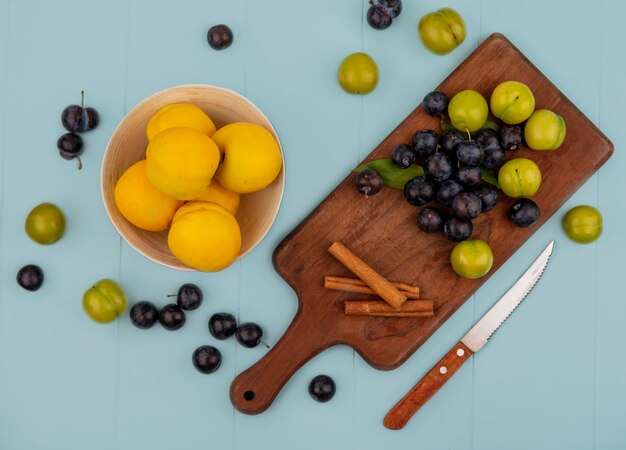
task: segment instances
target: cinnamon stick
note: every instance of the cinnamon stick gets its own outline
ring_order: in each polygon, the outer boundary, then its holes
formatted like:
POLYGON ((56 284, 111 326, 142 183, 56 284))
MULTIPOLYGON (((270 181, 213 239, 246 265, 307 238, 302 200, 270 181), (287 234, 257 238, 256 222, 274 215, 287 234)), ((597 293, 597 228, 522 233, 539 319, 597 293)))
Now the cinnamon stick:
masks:
POLYGON ((343 264, 354 273, 377 294, 384 300, 392 306, 397 308, 405 302, 407 297, 397 289, 394 285, 368 265, 339 242, 334 242, 328 250, 328 251, 343 264))
POLYGON ((387 317, 421 317, 425 318, 434 316, 434 308, 433 301, 429 300, 413 300, 407 301, 398 308, 394 308, 387 303, 381 300, 349 300, 344 302, 344 311, 346 315, 384 316, 387 317))
MULTIPOLYGON (((332 276, 326 276, 324 281, 325 281, 324 287, 327 289, 358 293, 375 295, 376 293, 359 278, 355 278, 332 276)), ((401 283, 391 282, 395 287, 409 299, 419 299, 420 289, 417 287, 401 283)))

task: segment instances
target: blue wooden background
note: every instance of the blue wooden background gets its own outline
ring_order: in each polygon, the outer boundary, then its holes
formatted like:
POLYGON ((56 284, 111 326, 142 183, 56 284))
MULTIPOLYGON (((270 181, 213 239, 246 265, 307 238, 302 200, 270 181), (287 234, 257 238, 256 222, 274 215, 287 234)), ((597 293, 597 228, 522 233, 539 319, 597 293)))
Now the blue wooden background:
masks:
POLYGON ((448 0, 405 0, 402 15, 385 31, 374 31, 364 21, 365 0, 272 1, 234 0, 110 0, 0 0, 0 449, 247 449, 373 449, 377 448, 478 449, 626 449, 626 340, 623 255, 626 250, 624 119, 626 64, 623 25, 626 5, 618 0, 448 0), (377 372, 346 346, 329 349, 298 371, 268 411, 258 416, 245 416, 233 410, 227 394, 232 378, 263 356, 264 348, 245 349, 231 341, 217 342, 207 333, 206 320, 214 312, 225 310, 263 325, 268 343, 276 343, 296 312, 296 297, 271 267, 271 252, 281 239, 453 69, 492 32, 507 35, 615 144, 614 157, 400 368, 390 372, 377 372), (285 150, 287 185, 278 219, 263 243, 242 261, 217 274, 185 273, 166 269, 140 256, 121 240, 106 216, 100 196, 100 165, 107 140, 124 114, 144 97, 164 88, 189 82, 226 86, 250 98, 268 115, 281 137, 285 150), (508 287, 551 239, 557 240, 554 256, 541 282, 506 325, 401 432, 382 427, 384 414, 465 332, 508 287), (137 330, 125 316, 107 327, 88 321, 80 306, 82 294, 95 280, 109 276, 120 281, 132 302, 147 298, 162 306, 183 282, 198 283, 207 299, 179 332, 137 330), (103 122, 85 137, 84 170, 58 157, 54 143, 63 131, 58 116, 65 105, 78 102, 81 88, 88 104, 98 109, 103 122), (446 5, 459 10, 467 25, 467 40, 447 57, 429 54, 417 37, 416 24, 422 15, 446 5), (356 50, 368 52, 379 64, 380 84, 366 98, 343 93, 335 80, 340 59, 356 50), (34 204, 51 200, 66 212, 67 234, 54 246, 43 247, 31 242, 22 230, 25 217, 34 204), (597 243, 581 247, 567 240, 559 225, 567 208, 580 204, 596 205, 604 214, 605 232, 597 243), (223 353, 223 364, 217 373, 204 377, 191 366, 191 352, 201 344, 215 344, 223 353), (321 372, 334 377, 338 392, 331 402, 319 405, 307 396, 308 381, 321 372), (15 284, 16 271, 26 263, 38 263, 46 273, 44 288, 33 294, 15 284), (235 33, 235 43, 224 52, 211 51, 206 42, 206 29, 217 23, 227 23, 235 33))

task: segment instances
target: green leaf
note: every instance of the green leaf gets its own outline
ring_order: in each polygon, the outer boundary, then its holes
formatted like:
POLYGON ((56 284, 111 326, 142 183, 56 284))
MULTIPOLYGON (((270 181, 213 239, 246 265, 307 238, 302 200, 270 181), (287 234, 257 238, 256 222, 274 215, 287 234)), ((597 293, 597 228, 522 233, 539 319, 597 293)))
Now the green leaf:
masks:
POLYGON ((483 167, 480 167, 481 179, 486 182, 493 185, 494 186, 498 189, 501 189, 496 175, 494 171, 483 167))
POLYGON ((486 129, 494 131, 497 133, 501 132, 500 131, 500 126, 496 123, 492 121, 488 120, 486 122, 481 129, 481 130, 486 129))
POLYGON ((373 160, 354 169, 352 172, 359 173, 366 169, 375 169, 382 177, 384 186, 397 189, 403 189, 407 181, 417 176, 425 176, 424 169, 420 166, 415 164, 406 169, 399 168, 392 163, 390 158, 385 159, 373 160))
POLYGON ((441 128, 442 132, 451 131, 449 130, 454 130, 455 128, 448 119, 445 115, 442 115, 440 123, 441 128))
MULTIPOLYGON (((456 129, 451 123, 448 117, 444 115, 441 118, 440 124, 442 132, 444 132, 456 129)), ((500 130, 500 126, 496 123, 490 120, 487 120, 480 130, 488 129, 496 132, 497 134, 500 130)), ((470 133, 473 137, 476 133, 476 132, 470 133)))

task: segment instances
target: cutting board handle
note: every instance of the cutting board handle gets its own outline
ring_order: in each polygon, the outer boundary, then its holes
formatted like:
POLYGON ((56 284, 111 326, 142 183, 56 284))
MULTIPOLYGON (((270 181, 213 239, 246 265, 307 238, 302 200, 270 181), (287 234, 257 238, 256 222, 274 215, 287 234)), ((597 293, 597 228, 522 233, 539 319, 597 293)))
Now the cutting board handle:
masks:
POLYGON ((268 352, 261 360, 237 376, 231 384, 230 393, 231 402, 238 411, 247 414, 258 414, 264 411, 271 405, 283 386, 297 370, 313 357, 331 345, 330 341, 321 341, 310 337, 319 336, 320 321, 308 319, 299 310, 291 324, 282 337, 268 352))

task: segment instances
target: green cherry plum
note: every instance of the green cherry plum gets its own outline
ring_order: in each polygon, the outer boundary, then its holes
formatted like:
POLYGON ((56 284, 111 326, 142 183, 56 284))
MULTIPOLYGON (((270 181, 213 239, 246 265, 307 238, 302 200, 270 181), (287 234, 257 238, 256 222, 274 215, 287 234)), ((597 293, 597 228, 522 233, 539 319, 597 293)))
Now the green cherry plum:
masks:
POLYGON ((435 54, 442 55, 449 53, 464 41, 466 34, 465 24, 460 14, 456 11, 450 8, 443 8, 434 12, 428 13, 421 18, 418 25, 418 33, 424 46, 435 54))
POLYGON ((560 116, 549 110, 541 109, 534 112, 527 121, 524 130, 524 138, 528 146, 533 150, 546 151, 555 150, 560 147, 564 140, 566 135, 566 125, 564 119, 560 116))
POLYGON ((448 112, 452 125, 457 129, 464 132, 473 132, 478 130, 483 127, 487 120, 488 112, 488 104, 484 97, 478 92, 474 90, 463 90, 455 95, 450 101, 448 107, 448 112))
POLYGON ((113 280, 109 279, 101 279, 85 292, 83 296, 83 308, 88 317, 99 323, 109 323, 125 312, 127 305, 127 299, 120 285, 113 280))
POLYGON ((502 192, 508 196, 513 198, 524 197, 530 197, 536 193, 540 187, 542 176, 539 168, 532 160, 525 158, 514 158, 503 165, 498 172, 498 179, 502 192))
POLYGON ((527 85, 517 81, 506 81, 499 84, 493 91, 490 100, 490 108, 494 116, 511 125, 521 123, 530 117, 534 110, 535 106, 535 99, 533 93, 527 85))
POLYGON ((565 232, 568 237, 575 242, 584 244, 593 242, 599 238, 602 232, 603 227, 602 225, 603 219, 601 214, 597 209, 592 206, 586 205, 581 205, 573 208, 568 211, 564 217, 562 224, 565 232))
POLYGON ((347 92, 353 94, 367 94, 374 90, 378 81, 378 69, 376 63, 367 53, 358 52, 350 55, 345 58, 340 65, 338 72, 338 81, 342 88, 347 92))
POLYGON ((31 210, 26 218, 24 227, 27 235, 34 241, 42 245, 49 245, 54 243, 62 237, 65 231, 66 223, 64 214, 58 206, 51 203, 46 202, 38 205, 31 210))
POLYGON ((456 244, 451 254, 451 262, 453 270, 460 276, 464 278, 475 279, 479 278, 487 274, 491 268, 493 263, 493 254, 489 245, 484 240, 466 240, 456 244))

